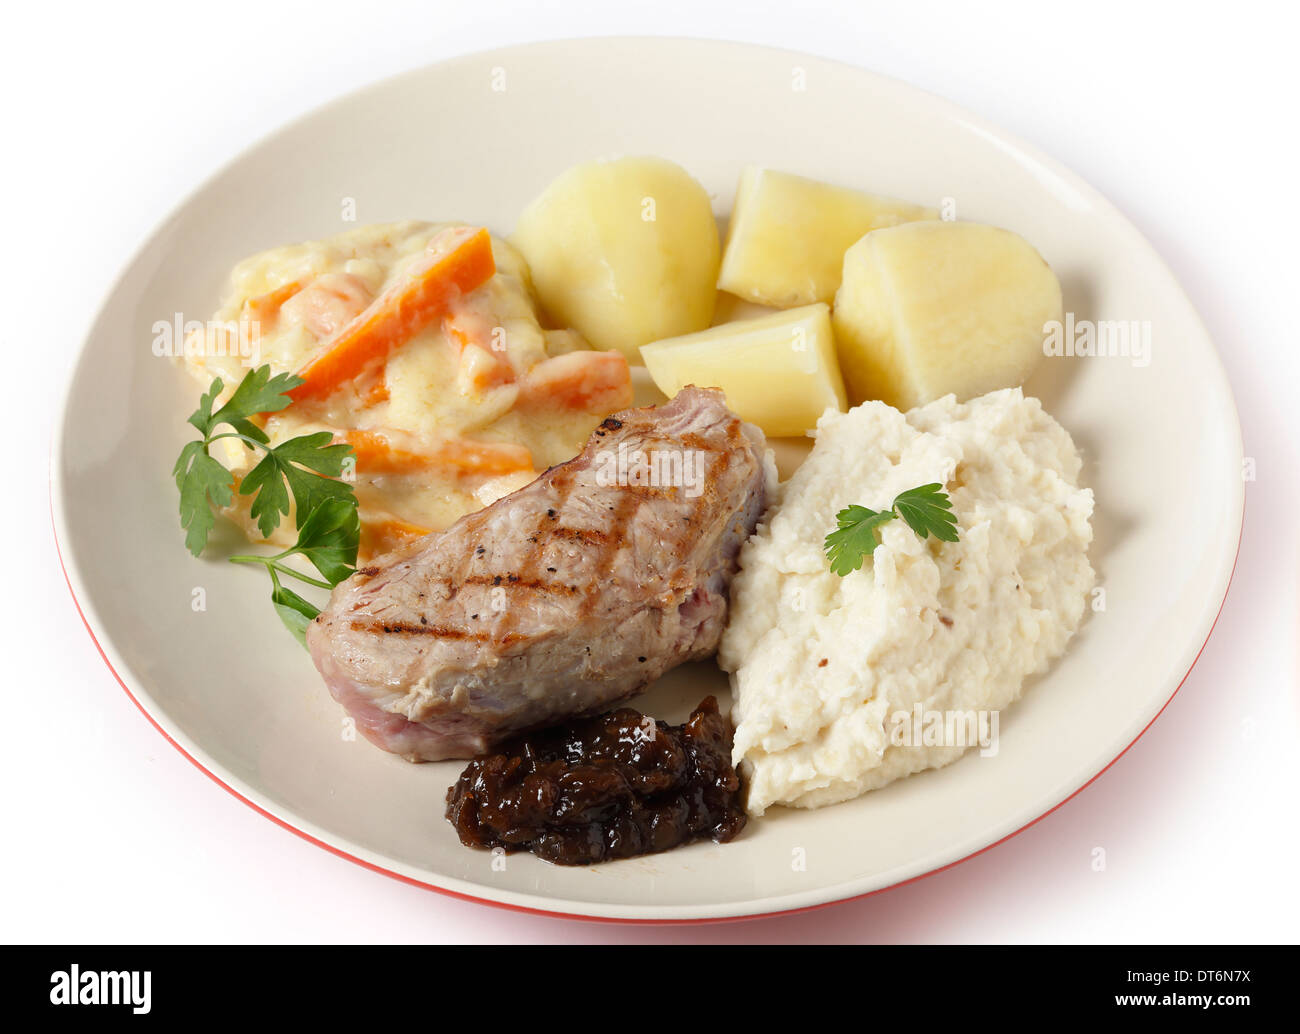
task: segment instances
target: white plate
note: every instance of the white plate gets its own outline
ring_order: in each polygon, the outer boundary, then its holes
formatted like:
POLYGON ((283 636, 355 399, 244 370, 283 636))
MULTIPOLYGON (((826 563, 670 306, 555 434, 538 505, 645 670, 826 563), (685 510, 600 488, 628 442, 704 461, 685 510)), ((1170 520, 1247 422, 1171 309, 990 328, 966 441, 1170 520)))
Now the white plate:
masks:
MULTIPOLYGON (((145 713, 176 746, 237 795, 291 829, 361 863, 426 886, 504 905, 581 916, 652 920, 723 918, 803 908, 872 892, 962 859, 1023 828, 1072 795, 1125 750, 1169 701, 1203 646, 1227 591, 1239 537, 1243 500, 1241 440, 1233 402, 1213 346, 1178 284, 1147 243, 1101 196, 1057 164, 951 104, 856 68, 788 52, 707 41, 598 39, 533 45, 466 57, 391 79, 325 107, 246 152, 195 193, 140 250, 106 301, 70 382, 53 467, 53 516, 70 586, 108 664, 145 713), (1091 616, 1067 655, 1003 719, 998 757, 966 759, 831 809, 771 812, 728 846, 700 843, 662 855, 586 869, 563 869, 517 854, 498 872, 488 854, 461 847, 440 812, 457 763, 414 766, 342 736, 341 715, 304 654, 275 620, 261 575, 217 559, 193 560, 183 547, 170 473, 196 393, 188 379, 150 350, 155 320, 209 317, 229 267, 257 249, 338 232, 346 199, 354 199, 359 221, 462 218, 508 232, 522 206, 559 171, 580 160, 626 153, 660 154, 684 164, 708 187, 725 215, 742 164, 753 162, 929 203, 952 198, 959 217, 996 223, 1024 234, 1062 276, 1068 308, 1080 318, 1150 321, 1153 353, 1145 368, 1121 358, 1047 360, 1028 386, 1072 433, 1086 455, 1085 479, 1097 494, 1095 561, 1107 608, 1091 616), (206 612, 191 609, 194 588, 206 590, 206 612)), ((637 704, 673 721, 726 681, 708 664, 674 672, 637 704)))

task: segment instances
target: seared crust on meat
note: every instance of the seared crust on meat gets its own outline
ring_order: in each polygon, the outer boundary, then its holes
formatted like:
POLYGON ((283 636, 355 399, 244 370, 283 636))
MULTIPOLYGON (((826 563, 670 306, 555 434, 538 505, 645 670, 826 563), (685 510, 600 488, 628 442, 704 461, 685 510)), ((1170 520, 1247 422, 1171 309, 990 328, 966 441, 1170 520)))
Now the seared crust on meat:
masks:
POLYGON ((717 390, 686 388, 667 404, 617 413, 597 427, 582 454, 482 510, 372 562, 336 588, 325 611, 308 627, 308 646, 331 691, 375 743, 415 761, 471 756, 524 729, 599 710, 639 690, 672 666, 713 653, 725 622, 727 594, 737 551, 762 514, 768 477, 762 433, 730 413, 717 390))

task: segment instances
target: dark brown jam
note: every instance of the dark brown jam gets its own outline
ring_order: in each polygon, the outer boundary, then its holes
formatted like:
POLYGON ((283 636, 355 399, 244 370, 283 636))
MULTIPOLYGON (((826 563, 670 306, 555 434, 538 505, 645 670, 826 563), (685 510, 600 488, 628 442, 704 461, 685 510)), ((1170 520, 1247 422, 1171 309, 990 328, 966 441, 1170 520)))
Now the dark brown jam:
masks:
POLYGON ((447 794, 446 815, 465 846, 526 850, 556 864, 581 865, 663 851, 704 836, 724 843, 741 832, 747 820, 739 799, 740 781, 730 762, 733 729, 709 696, 682 726, 667 726, 628 708, 522 736, 504 745, 500 752, 472 760, 447 794))

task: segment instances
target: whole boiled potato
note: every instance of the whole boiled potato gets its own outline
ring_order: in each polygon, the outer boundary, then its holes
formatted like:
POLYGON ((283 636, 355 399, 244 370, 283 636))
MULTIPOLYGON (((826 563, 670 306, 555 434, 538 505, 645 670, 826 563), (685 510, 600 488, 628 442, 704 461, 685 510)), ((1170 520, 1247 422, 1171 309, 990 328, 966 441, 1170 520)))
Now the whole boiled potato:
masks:
POLYGON ((710 324, 715 301, 720 248, 718 234, 708 194, 684 169, 666 160, 648 156, 579 164, 559 176, 522 213, 511 241, 526 258, 539 300, 553 322, 576 329, 596 348, 620 350, 633 363, 640 363, 639 347, 649 342, 701 330, 710 324))
POLYGON ((965 222, 917 221, 870 232, 846 252, 832 319, 840 363, 852 404, 876 398, 905 411, 953 392, 960 402, 993 390, 1021 385, 1043 356, 1045 324, 1062 319, 1062 291, 1057 277, 1035 249, 1016 233, 991 226, 965 222))

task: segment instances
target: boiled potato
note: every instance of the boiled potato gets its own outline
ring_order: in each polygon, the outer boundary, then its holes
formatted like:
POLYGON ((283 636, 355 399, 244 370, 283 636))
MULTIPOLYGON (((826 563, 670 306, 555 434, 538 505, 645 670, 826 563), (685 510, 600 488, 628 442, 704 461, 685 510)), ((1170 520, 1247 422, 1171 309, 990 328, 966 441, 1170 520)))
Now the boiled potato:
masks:
POLYGON ((1045 322, 1062 319, 1062 294, 1058 279, 1037 251, 1014 232, 976 223, 924 221, 873 231, 848 250, 844 258, 843 280, 835 299, 833 323, 840 362, 852 402, 878 398, 904 411, 953 392, 962 400, 1022 383, 1042 357, 1045 322))
POLYGON ((684 169, 662 158, 638 157, 577 165, 556 178, 522 214, 511 241, 526 258, 539 301, 553 321, 578 330, 595 348, 621 350, 631 362, 638 362, 640 345, 708 327, 715 303, 720 244, 708 194, 684 169))
POLYGON ((647 368, 656 385, 670 398, 687 385, 722 388, 731 409, 744 419, 757 424, 768 436, 799 436, 810 430, 827 407, 846 409, 846 396, 836 357, 827 304, 817 304, 717 326, 704 331, 645 345, 641 350, 647 368))
POLYGON ((783 309, 819 301, 830 303, 840 282, 844 254, 850 246, 871 230, 914 220, 939 218, 935 210, 902 201, 835 186, 786 173, 750 166, 743 170, 730 223, 718 284, 718 288, 746 299, 783 309))

